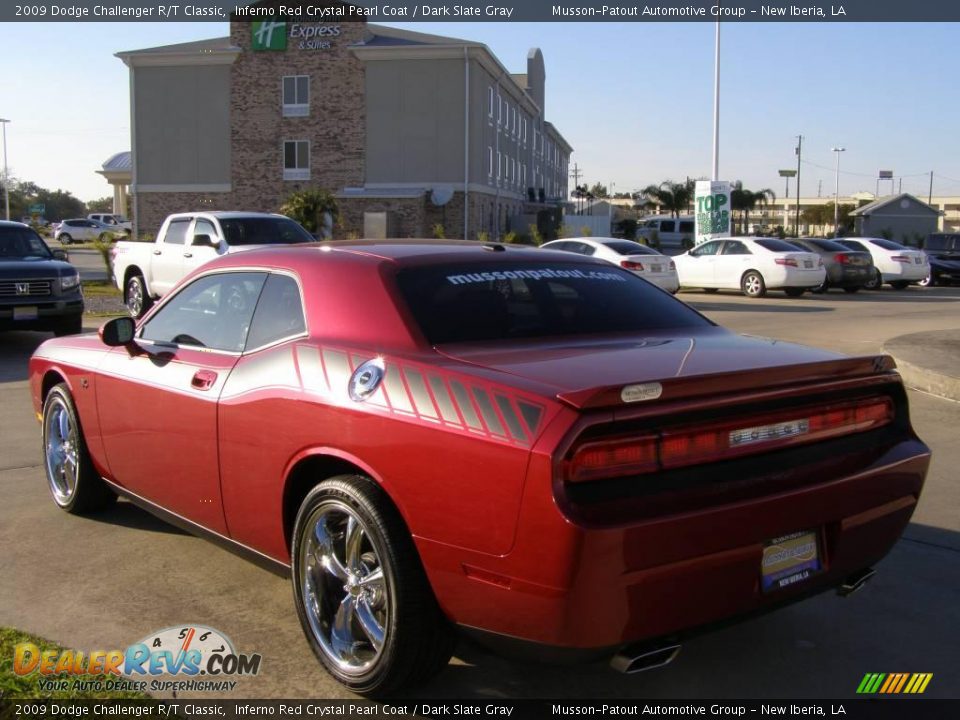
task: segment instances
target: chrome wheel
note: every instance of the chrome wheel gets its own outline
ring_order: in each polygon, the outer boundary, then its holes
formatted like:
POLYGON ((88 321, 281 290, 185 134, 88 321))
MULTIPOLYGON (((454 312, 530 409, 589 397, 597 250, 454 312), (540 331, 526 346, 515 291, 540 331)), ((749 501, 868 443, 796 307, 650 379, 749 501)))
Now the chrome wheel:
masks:
POLYGON ((297 575, 306 616, 312 635, 329 662, 346 675, 359 675, 368 671, 379 660, 386 642, 392 604, 389 589, 385 579, 383 560, 385 556, 378 539, 355 510, 339 500, 329 499, 321 502, 308 517, 299 547, 297 575))
POLYGON ((744 295, 753 298, 762 297, 766 291, 765 284, 761 275, 755 271, 750 271, 745 274, 741 281, 741 289, 744 295))
POLYGON ((126 296, 126 305, 132 317, 137 318, 141 317, 145 309, 144 302, 144 286, 139 276, 133 276, 127 281, 126 296))
POLYGON ((73 422, 69 409, 60 397, 55 397, 48 404, 44 420, 44 436, 46 471, 51 491, 58 505, 65 506, 69 504, 76 490, 79 473, 79 449, 77 429, 73 422))

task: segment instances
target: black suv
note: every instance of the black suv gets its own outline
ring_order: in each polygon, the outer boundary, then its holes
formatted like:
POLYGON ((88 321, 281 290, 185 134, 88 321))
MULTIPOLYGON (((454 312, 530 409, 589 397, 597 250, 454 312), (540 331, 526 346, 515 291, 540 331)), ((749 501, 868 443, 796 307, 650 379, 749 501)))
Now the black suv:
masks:
POLYGON ((924 249, 930 262, 931 272, 928 280, 921 282, 920 285, 931 285, 960 282, 960 234, 935 233, 929 235, 924 245, 924 249))
POLYGON ((28 226, 19 222, 0 221, 0 330, 49 330, 59 336, 81 332, 84 305, 78 270, 66 261, 66 254, 62 251, 52 252, 38 234, 28 226))

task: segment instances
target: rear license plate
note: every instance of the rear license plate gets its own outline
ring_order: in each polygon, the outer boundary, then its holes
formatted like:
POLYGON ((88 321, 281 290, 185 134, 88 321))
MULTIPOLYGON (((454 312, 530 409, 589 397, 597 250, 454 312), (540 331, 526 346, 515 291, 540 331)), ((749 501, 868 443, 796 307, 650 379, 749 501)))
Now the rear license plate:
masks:
POLYGON ((915 257, 914 259, 916 264, 922 264, 922 258, 920 257, 915 257))
POLYGON ((804 261, 804 267, 807 268, 811 268, 814 266, 813 265, 812 261, 804 261))
POLYGON ((802 531, 769 540, 764 543, 761 572, 762 590, 768 592, 779 590, 807 580, 821 570, 818 546, 817 531, 802 531))
POLYGON ((660 273, 662 270, 662 266, 660 265, 651 265, 651 272, 656 273, 660 273))
POLYGON ((13 312, 13 320, 33 320, 38 318, 38 308, 35 306, 24 306, 22 307, 14 307, 13 312))

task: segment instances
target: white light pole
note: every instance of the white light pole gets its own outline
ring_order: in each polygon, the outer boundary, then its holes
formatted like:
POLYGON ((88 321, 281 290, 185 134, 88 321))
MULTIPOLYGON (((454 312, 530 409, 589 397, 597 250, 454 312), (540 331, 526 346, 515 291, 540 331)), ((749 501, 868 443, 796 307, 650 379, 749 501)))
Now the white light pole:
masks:
POLYGON ((839 174, 840 154, 846 150, 844 147, 835 147, 831 150, 836 153, 835 191, 835 207, 834 218, 835 230, 834 237, 838 236, 839 203, 839 174))
POLYGON ((5 217, 8 222, 10 219, 8 169, 7 155, 6 136, 6 125, 11 120, 0 118, 0 123, 3 127, 2 135, 3 139, 3 148, 4 164, 3 179, 5 199, 5 217))
POLYGON ((720 71, 720 21, 715 22, 715 62, 714 85, 713 140, 712 167, 712 181, 719 181, 719 93, 720 71))

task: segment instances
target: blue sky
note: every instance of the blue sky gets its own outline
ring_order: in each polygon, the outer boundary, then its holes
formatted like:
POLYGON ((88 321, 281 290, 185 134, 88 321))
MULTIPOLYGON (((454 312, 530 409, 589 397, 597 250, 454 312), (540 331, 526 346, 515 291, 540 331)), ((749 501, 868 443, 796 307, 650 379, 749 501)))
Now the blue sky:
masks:
MULTIPOLYGON (((795 166, 795 135, 805 135, 801 195, 833 194, 834 144, 848 148, 841 158, 840 194, 875 190, 878 169, 890 169, 903 178, 903 190, 926 196, 930 170, 935 171, 934 194, 960 194, 960 144, 955 140, 960 101, 957 91, 956 24, 906 24, 726 23, 722 25, 720 178, 743 180, 749 188, 770 187, 781 197, 784 187, 777 169, 795 166)), ((575 148, 572 158, 584 171, 586 182, 614 183, 616 191, 630 191, 661 180, 710 175, 712 127, 713 23, 429 23, 405 27, 482 41, 514 72, 523 72, 529 47, 542 48, 547 68, 547 116, 575 148)), ((114 52, 228 34, 226 23, 7 23, 0 51, 0 117, 6 117, 10 175, 49 187, 69 190, 85 201, 109 194, 109 185, 93 172, 114 152, 129 149, 129 83, 127 69, 114 52)))

